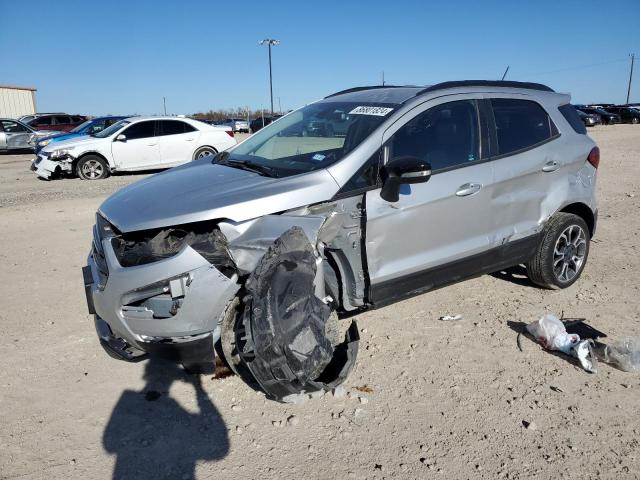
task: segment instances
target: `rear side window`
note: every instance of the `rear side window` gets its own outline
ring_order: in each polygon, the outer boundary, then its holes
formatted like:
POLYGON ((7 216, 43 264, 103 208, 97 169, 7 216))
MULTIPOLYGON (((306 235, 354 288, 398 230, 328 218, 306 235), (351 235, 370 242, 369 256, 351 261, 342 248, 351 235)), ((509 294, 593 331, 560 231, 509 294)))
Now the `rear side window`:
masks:
POLYGON ((586 134, 587 132, 586 127, 580 117, 575 108, 570 104, 566 104, 557 108, 563 116, 571 126, 576 133, 581 134, 586 134))
POLYGON ((58 124, 67 124, 71 123, 70 120, 71 119, 67 116, 56 116, 55 119, 55 123, 58 124))
POLYGON ((557 129, 544 109, 536 102, 527 100, 511 99, 492 99, 491 103, 494 115, 498 147, 498 155, 503 155, 526 149, 541 143, 557 135, 557 129))
POLYGON ((123 132, 122 133, 126 136, 127 140, 131 140, 145 138, 153 137, 154 133, 155 121, 144 121, 132 125, 123 132))
POLYGON ((160 121, 161 131, 160 135, 171 135, 187 133, 195 130, 193 127, 185 122, 174 120, 160 121))
POLYGON ((390 159, 406 156, 414 157, 428 162, 434 171, 438 171, 461 166, 480 159, 479 154, 479 131, 476 104, 474 100, 464 100, 446 103, 436 106, 416 116, 395 133, 390 144, 390 159))
POLYGON ((33 123, 37 125, 51 125, 52 123, 52 117, 39 117, 41 118, 36 118, 33 123))

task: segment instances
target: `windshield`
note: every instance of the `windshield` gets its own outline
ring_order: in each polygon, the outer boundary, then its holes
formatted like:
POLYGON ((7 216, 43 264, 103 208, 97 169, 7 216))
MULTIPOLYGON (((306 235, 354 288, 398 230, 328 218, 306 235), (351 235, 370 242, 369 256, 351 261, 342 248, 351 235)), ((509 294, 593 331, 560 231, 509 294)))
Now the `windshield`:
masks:
POLYGON ((122 128, 130 123, 130 121, 126 120, 121 120, 113 124, 107 128, 93 135, 95 137, 100 138, 104 138, 108 137, 122 128))
POLYGON ((324 101, 309 105, 278 119, 230 151, 225 160, 236 162, 243 162, 268 168, 274 176, 281 177, 304 173, 327 167, 340 160, 354 149, 374 131, 397 106, 393 104, 342 102, 328 102, 324 101))
POLYGON ((87 128, 92 124, 93 120, 87 120, 69 131, 72 133, 80 133, 85 129, 87 128))

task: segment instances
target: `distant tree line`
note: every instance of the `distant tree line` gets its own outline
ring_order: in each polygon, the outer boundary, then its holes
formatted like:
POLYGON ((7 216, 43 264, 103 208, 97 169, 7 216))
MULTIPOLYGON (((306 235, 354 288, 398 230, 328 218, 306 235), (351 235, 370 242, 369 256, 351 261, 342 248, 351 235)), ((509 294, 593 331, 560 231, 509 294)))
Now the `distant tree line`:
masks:
MULTIPOLYGON (((224 120, 230 118, 237 118, 246 119, 248 114, 249 118, 253 119, 261 117, 263 113, 261 110, 252 110, 248 108, 237 108, 235 109, 226 109, 210 110, 206 112, 200 112, 194 113, 190 116, 197 119, 216 120, 224 120)), ((264 116, 269 116, 270 114, 269 110, 264 110, 264 116)))

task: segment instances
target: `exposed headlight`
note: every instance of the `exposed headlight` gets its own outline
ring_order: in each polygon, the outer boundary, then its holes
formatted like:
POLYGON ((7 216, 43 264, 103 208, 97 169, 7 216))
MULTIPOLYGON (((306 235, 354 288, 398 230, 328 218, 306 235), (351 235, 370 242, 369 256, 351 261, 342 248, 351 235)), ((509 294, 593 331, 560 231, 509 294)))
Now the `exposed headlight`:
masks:
POLYGON ((54 150, 50 153, 50 158, 52 159, 61 158, 66 156, 70 154, 70 148, 66 148, 62 149, 58 149, 54 150))
POLYGON ((46 139, 48 140, 45 140, 38 142, 38 145, 41 147, 43 147, 47 145, 51 142, 51 139, 46 139))

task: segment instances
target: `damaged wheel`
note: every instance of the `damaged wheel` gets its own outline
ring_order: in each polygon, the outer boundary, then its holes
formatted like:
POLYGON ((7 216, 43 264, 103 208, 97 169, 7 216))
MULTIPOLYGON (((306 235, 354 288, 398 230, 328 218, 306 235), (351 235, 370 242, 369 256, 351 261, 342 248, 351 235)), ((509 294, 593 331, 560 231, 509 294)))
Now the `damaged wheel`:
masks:
POLYGON ((246 282, 246 294, 240 314, 242 337, 236 332, 236 349, 241 361, 269 397, 282 401, 301 393, 330 389, 344 382, 355 363, 359 340, 357 325, 353 321, 343 339, 338 339, 336 333, 337 316, 329 305, 316 296, 316 257, 312 246, 301 228, 293 227, 278 238, 261 259, 259 264, 246 282))
POLYGON ((86 155, 79 160, 76 166, 76 173, 78 177, 84 180, 97 180, 107 178, 109 175, 109 168, 105 160, 96 155, 86 155))

